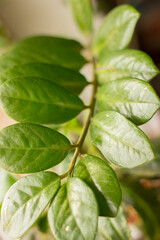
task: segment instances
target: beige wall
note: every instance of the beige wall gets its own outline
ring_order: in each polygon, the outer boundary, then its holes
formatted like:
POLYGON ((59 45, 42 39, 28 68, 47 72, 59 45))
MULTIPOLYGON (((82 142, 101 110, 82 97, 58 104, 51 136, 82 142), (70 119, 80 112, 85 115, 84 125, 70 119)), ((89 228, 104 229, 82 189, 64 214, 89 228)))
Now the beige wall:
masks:
POLYGON ((0 16, 4 21, 10 29, 13 35, 17 38, 22 38, 29 35, 36 34, 56 34, 63 36, 78 38, 79 39, 81 35, 79 33, 75 25, 67 5, 67 0, 0 0, 0 16))

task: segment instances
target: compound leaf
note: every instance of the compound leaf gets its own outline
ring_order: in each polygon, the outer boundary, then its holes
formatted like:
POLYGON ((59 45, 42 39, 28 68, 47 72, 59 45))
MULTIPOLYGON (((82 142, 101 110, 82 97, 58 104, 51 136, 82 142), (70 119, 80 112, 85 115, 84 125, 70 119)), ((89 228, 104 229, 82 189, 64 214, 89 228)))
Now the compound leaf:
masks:
POLYGON ((102 51, 103 52, 108 51, 119 50, 123 49, 128 46, 133 34, 135 26, 140 15, 138 11, 136 9, 129 5, 122 5, 113 9, 104 19, 94 38, 93 49, 96 54, 98 54, 102 51))
POLYGON ((148 121, 159 108, 160 106, 160 102, 159 98, 156 94, 152 87, 147 83, 143 81, 136 79, 123 79, 125 80, 120 79, 122 80, 112 81, 107 83, 100 87, 98 91, 97 100, 98 98, 97 105, 99 111, 109 110, 113 110, 119 112, 124 115, 136 124, 139 125, 144 123, 148 121))
POLYGON ((122 195, 119 183, 117 178, 116 175, 112 169, 106 162, 99 158, 91 155, 87 155, 87 156, 81 159, 78 163, 74 171, 74 176, 80 178, 88 184, 95 194, 99 207, 101 216, 109 216, 113 217, 117 214, 120 203, 121 203, 122 195))
POLYGON ((125 49, 127 50, 108 52, 104 52, 100 58, 98 63, 97 65, 97 69, 98 79, 101 84, 103 84, 109 81, 117 80, 118 79, 131 77, 132 78, 137 78, 141 80, 148 81, 155 77, 159 72, 158 68, 155 65, 150 57, 145 53, 141 51, 137 50, 129 49, 125 49))
POLYGON ((93 240, 95 236, 97 227, 98 215, 98 209, 96 200, 94 195, 92 191, 87 184, 80 179, 75 177, 69 179, 68 183, 63 184, 56 197, 52 203, 49 210, 49 223, 52 231, 57 240, 76 240, 74 239, 83 240, 93 240))
POLYGON ((92 10, 91 1, 89 0, 69 0, 74 17, 80 29, 85 33, 90 33, 92 30, 92 17, 93 13, 92 10))
POLYGON ((39 173, 35 173, 27 176, 23 178, 18 181, 10 188, 5 197, 4 202, 2 206, 2 224, 4 232, 9 236, 13 238, 18 238, 22 236, 35 222, 41 214, 51 200, 57 192, 60 185, 60 181, 59 177, 55 173, 49 172, 43 172, 39 173))
POLYGON ((28 123, 28 124, 23 123, 19 124, 15 124, 5 128, 0 131, 0 167, 10 172, 21 173, 25 173, 36 172, 48 169, 56 165, 62 161, 68 153, 71 145, 69 141, 66 137, 59 133, 46 127, 28 123))
POLYGON ((77 115, 84 109, 84 105, 82 101, 75 95, 66 89, 50 81, 45 80, 41 78, 35 77, 18 77, 9 80, 0 85, 0 103, 5 112, 12 118, 17 121, 22 122, 28 122, 41 124, 45 124, 60 123, 65 122, 73 118, 77 115))
POLYGON ((0 84, 1 84, 10 79, 16 78, 19 77, 37 77, 42 78, 45 80, 43 81, 48 80, 61 86, 77 94, 79 94, 87 84, 86 78, 83 75, 76 71, 59 66, 51 64, 41 63, 31 63, 27 64, 22 64, 11 68, 6 71, 2 72, 0 75, 0 84))
POLYGON ((98 233, 96 237, 96 240, 129 240, 133 239, 131 237, 130 231, 128 226, 127 221, 123 212, 122 208, 120 208, 118 213, 116 217, 114 218, 99 217, 98 224, 98 233))
POLYGON ((93 119, 91 127, 91 138, 94 145, 102 152, 106 159, 112 163, 116 164, 116 165, 128 168, 132 168, 152 160, 154 159, 154 154, 149 141, 146 135, 136 126, 133 123, 117 112, 111 111, 105 111, 97 114, 93 119))

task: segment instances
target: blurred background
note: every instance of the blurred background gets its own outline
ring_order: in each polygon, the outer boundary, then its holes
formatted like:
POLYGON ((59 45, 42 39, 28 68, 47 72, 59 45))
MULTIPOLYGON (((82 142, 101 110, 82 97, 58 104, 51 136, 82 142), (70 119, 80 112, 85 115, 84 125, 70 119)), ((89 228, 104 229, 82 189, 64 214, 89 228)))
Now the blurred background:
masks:
MULTIPOLYGON (((44 34, 62 36, 77 39, 85 44, 85 39, 78 30, 72 16, 66 0, 4 0, 0 0, 0 54, 3 54, 11 45, 14 41, 33 35, 40 35, 44 34)), ((95 14, 95 29, 100 25, 101 21, 108 11, 119 4, 128 3, 132 5, 141 13, 141 17, 137 25, 133 40, 131 44, 131 48, 136 48, 146 52, 150 55, 158 67, 160 68, 160 0, 94 0, 93 3, 95 14)), ((151 140, 160 137, 160 112, 158 111, 152 119, 146 124, 141 127, 151 140)), ((134 229, 134 225, 131 224, 136 220, 139 219, 136 212, 131 208, 128 213, 128 221, 130 224, 132 231, 133 238, 137 240, 140 239, 144 239, 138 228, 134 229)), ((0 108, 0 129, 13 123, 13 122, 0 108)), ((160 74, 150 82, 160 97, 160 74)), ((8 239, 2 235, 4 233, 0 233, 0 240, 8 239)), ((84 72, 87 76, 87 71, 85 68, 84 72)), ((160 184, 159 187, 159 191, 160 191, 160 184)))
MULTIPOLYGON (((15 0, 0 0, 0 22, 1 44, 1 55, 4 51, 4 47, 8 45, 8 40, 5 40, 5 34, 11 42, 33 35, 44 34, 56 35, 63 36, 80 40, 81 42, 85 44, 85 40, 76 26, 66 0, 15 0)), ((136 31, 132 42, 130 46, 144 51, 150 55, 158 67, 160 67, 160 1, 158 0, 92 0, 96 14, 95 21, 95 30, 99 25, 104 15, 110 10, 117 5, 125 3, 128 3, 132 5, 141 13, 141 17, 137 25, 136 31)), ((159 112, 153 117, 154 118, 142 127, 143 129, 150 138, 155 138, 160 136, 159 112)), ((0 113, 0 129, 7 125, 11 124, 13 121, 6 116, 1 110, 0 113)), ((160 96, 160 74, 154 79, 152 80, 152 84, 159 96, 160 96)))

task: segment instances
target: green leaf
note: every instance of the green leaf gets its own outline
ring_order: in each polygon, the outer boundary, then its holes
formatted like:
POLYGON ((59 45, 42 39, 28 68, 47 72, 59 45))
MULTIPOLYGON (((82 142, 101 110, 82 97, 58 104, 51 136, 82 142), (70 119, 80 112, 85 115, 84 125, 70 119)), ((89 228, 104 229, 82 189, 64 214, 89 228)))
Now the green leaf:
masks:
POLYGON ((159 98, 156 94, 152 87, 147 83, 143 81, 136 79, 123 79, 125 80, 120 79, 122 80, 112 81, 107 83, 100 87, 98 91, 97 97, 98 101, 97 102, 98 111, 111 110, 119 112, 124 115, 136 124, 139 125, 144 123, 148 121, 160 107, 160 102, 159 98))
POLYGON ((37 224, 38 226, 39 231, 41 231, 43 233, 48 233, 50 229, 49 228, 48 217, 46 213, 44 214, 46 215, 44 215, 39 219, 37 224))
POLYGON ((45 46, 46 47, 50 47, 54 46, 67 48, 71 50, 73 50, 79 52, 83 47, 78 41, 71 39, 64 38, 60 37, 57 37, 44 35, 42 36, 34 36, 27 38, 21 40, 16 42, 13 47, 28 45, 31 46, 31 45, 34 46, 35 44, 40 48, 45 46))
POLYGON ((141 174, 141 176, 149 177, 151 178, 152 176, 152 178, 156 177, 160 177, 160 138, 159 138, 152 140, 151 143, 153 149, 155 153, 155 157, 154 161, 151 162, 146 165, 146 168, 145 166, 140 168, 140 167, 138 168, 136 174, 141 174))
POLYGON ((159 72, 158 68, 155 65, 150 57, 145 53, 138 50, 128 49, 127 50, 108 52, 104 52, 100 58, 98 63, 97 65, 97 69, 98 79, 101 84, 103 84, 109 81, 111 81, 123 78, 137 78, 141 80, 148 81, 155 77, 159 72))
POLYGON ((4 199, 5 195, 10 187, 16 182, 16 178, 12 175, 8 173, 2 169, 0 169, 0 184, 1 182, 0 187, 0 205, 1 205, 4 199))
POLYGON ((78 70, 79 69, 86 63, 86 61, 82 55, 78 52, 74 50, 58 44, 38 44, 36 40, 35 39, 34 44, 18 44, 13 47, 10 51, 2 56, 1 55, 0 62, 0 72, 17 65, 36 62, 39 63, 43 63, 56 64, 65 67, 78 70))
POLYGON ((22 123, 20 124, 16 124, 5 128, 0 131, 0 167, 10 172, 21 173, 25 173, 36 172, 48 169, 56 165, 62 161, 68 153, 71 145, 70 145, 69 141, 66 137, 59 133, 55 131, 45 127, 33 124, 26 124, 22 123))
POLYGON ((25 64, 19 65, 9 69, 9 70, 5 71, 0 74, 0 84, 4 83, 5 82, 10 79, 12 79, 18 77, 36 77, 43 78, 45 82, 47 80, 48 80, 61 86, 68 89, 77 94, 79 94, 87 84, 86 78, 83 75, 76 71, 59 66, 53 65, 54 64, 36 63, 28 63, 30 64, 25 64))
POLYGON ((159 160, 160 162, 160 136, 159 138, 152 140, 152 143, 151 141, 153 149, 155 153, 155 160, 159 160))
MULTIPOLYGON (((153 150, 155 154, 155 158, 154 160, 143 165, 135 168, 131 170, 132 169, 121 169, 120 175, 122 176, 129 175, 127 176, 132 175, 132 180, 133 178, 133 176, 137 178, 135 179, 144 178, 160 178, 160 138, 159 138, 152 140, 151 143, 153 150)), ((125 179, 126 181, 126 178, 125 179)), ((154 198, 155 200, 155 197, 154 198)))
POLYGON ((122 199, 122 195, 119 183, 117 178, 116 175, 112 169, 106 162, 99 158, 91 155, 87 155, 87 156, 81 159, 78 163, 74 171, 74 176, 80 178, 88 184, 95 194, 100 210, 100 215, 103 216, 110 216, 112 217, 116 215, 118 211, 118 209, 122 199))
POLYGON ((17 121, 22 122, 28 122, 41 124, 45 124, 60 123, 68 121, 76 116, 84 109, 84 105, 82 101, 75 95, 66 89, 50 81, 45 80, 41 78, 35 77, 19 77, 9 80, 0 85, 0 103, 4 111, 12 118, 17 121))
POLYGON ((59 177, 55 173, 49 172, 43 172, 39 173, 36 173, 25 177, 16 182, 10 189, 6 195, 4 202, 2 206, 2 226, 5 233, 10 237, 14 238, 18 238, 22 236, 35 222, 49 203, 56 193, 60 185, 60 181, 59 177))
POLYGON ((120 114, 116 112, 112 111, 104 111, 106 112, 101 112, 94 117, 91 126, 91 138, 94 145, 102 152, 106 159, 112 163, 116 164, 116 165, 128 168, 132 168, 152 160, 154 159, 154 154, 149 141, 146 135, 137 127, 130 121, 120 114))
POLYGON ((92 29, 92 20, 93 14, 92 10, 91 1, 89 0, 69 0, 74 17, 79 27, 83 32, 88 34, 91 33, 92 29))
POLYGON ((129 240, 133 239, 131 237, 129 228, 124 214, 122 208, 120 208, 118 214, 115 218, 111 218, 99 217, 98 226, 98 233, 96 237, 96 240, 129 240))
POLYGON ((73 240, 77 239, 90 240, 94 240, 97 228, 98 213, 98 209, 96 200, 94 195, 92 191, 81 179, 77 178, 70 178, 68 182, 63 185, 62 186, 53 202, 50 207, 48 215, 49 219, 49 223, 52 231, 57 240, 73 240))
POLYGON ((127 171, 125 171, 125 174, 132 174, 132 175, 137 177, 138 178, 156 178, 160 177, 160 159, 155 159, 157 160, 154 160, 145 164, 145 165, 140 166, 133 169, 132 170, 130 169, 127 171))
POLYGON ((74 154, 74 150, 72 151, 70 151, 68 155, 64 158, 62 162, 54 168, 54 172, 55 172, 59 175, 61 175, 67 172, 70 166, 71 162, 72 159, 74 154))
POLYGON ((156 216, 156 215, 153 210, 152 204, 150 205, 146 200, 148 199, 143 198, 143 197, 136 193, 136 187, 134 188, 123 186, 123 191, 125 202, 128 204, 132 204, 134 208, 135 208, 141 217, 144 223, 144 226, 146 231, 149 235, 151 238, 149 239, 159 239, 160 236, 160 225, 156 216), (159 237, 155 237, 156 235, 159 236, 159 237))
POLYGON ((155 154, 155 159, 152 161, 144 165, 138 167, 132 170, 132 172, 129 172, 141 178, 143 177, 144 178, 157 178, 155 177, 159 178, 160 176, 160 139, 156 139, 152 141, 151 144, 155 154))
POLYGON ((127 47, 132 37, 136 23, 140 16, 139 12, 136 9, 129 5, 121 5, 112 10, 104 19, 102 23, 95 36, 93 44, 93 49, 95 53, 95 54, 99 54, 102 51, 108 51, 119 50, 123 49, 127 47))

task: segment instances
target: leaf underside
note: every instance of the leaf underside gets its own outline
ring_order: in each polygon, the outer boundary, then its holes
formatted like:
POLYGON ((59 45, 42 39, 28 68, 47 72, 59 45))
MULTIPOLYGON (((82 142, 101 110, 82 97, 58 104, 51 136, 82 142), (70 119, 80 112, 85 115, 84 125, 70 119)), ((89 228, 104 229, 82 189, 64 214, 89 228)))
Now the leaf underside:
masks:
POLYGON ((16 177, 10 174, 4 170, 2 169, 0 169, 0 184, 1 182, 0 187, 0 207, 3 202, 5 195, 10 187, 15 183, 17 179, 16 178, 16 177))
POLYGON ((152 160, 154 159, 154 154, 149 141, 145 134, 137 127, 123 116, 117 112, 111 111, 105 111, 97 114, 93 119, 91 126, 91 138, 93 143, 103 154, 107 160, 119 166, 128 168, 132 168, 152 160))
POLYGON ((120 208, 118 213, 116 217, 115 218, 111 218, 99 217, 98 226, 98 233, 96 237, 96 240, 129 240, 133 239, 131 237, 130 231, 128 226, 127 221, 124 215, 122 208, 120 208))
POLYGON ((95 236, 96 232, 98 216, 98 212, 97 203, 94 195, 90 188, 83 181, 78 178, 69 178, 69 180, 67 183, 63 184, 57 195, 51 205, 48 213, 49 221, 50 226, 53 233, 57 240, 76 240, 74 239, 81 240, 93 240, 95 236))
POLYGON ((59 177, 55 173, 49 172, 43 172, 39 173, 35 173, 31 175, 26 176, 15 183, 10 189, 5 197, 4 202, 2 206, 2 226, 5 233, 9 236, 13 238, 18 238, 22 236, 35 222, 46 207, 50 201, 56 193, 59 187, 60 183, 59 177))

